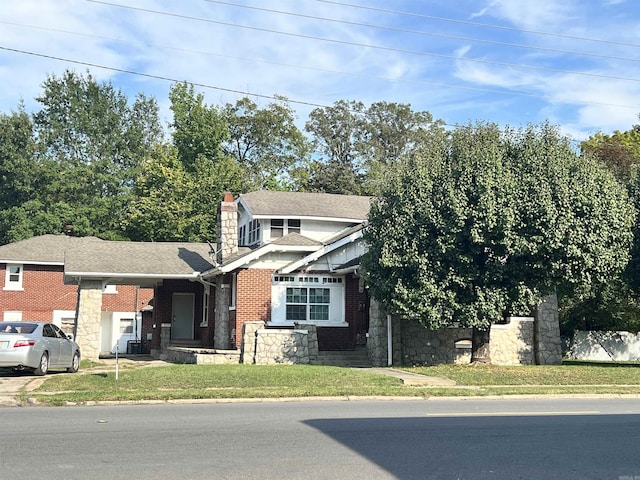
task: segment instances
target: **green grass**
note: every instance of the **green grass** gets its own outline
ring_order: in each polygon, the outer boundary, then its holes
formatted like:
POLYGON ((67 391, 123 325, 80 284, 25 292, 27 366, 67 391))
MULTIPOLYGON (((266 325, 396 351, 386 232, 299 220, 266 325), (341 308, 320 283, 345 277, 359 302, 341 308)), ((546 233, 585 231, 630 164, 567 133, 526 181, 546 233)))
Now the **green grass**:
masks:
POLYGON ((131 401, 197 399, 299 398, 304 397, 408 396, 412 397, 535 394, 640 394, 640 363, 605 364, 575 363, 558 366, 517 366, 511 367, 456 365, 404 368, 411 372, 451 379, 458 383, 453 387, 408 386, 398 379, 374 373, 366 369, 354 369, 301 365, 258 366, 252 365, 174 365, 158 367, 129 366, 119 370, 119 377, 116 382, 114 370, 106 371, 100 364, 74 375, 50 375, 42 385, 27 395, 42 403, 56 405, 111 401, 131 401))
POLYGON ((427 367, 404 368, 404 370, 425 375, 448 378, 455 381, 460 385, 479 386, 497 385, 504 386, 544 386, 553 387, 575 385, 640 385, 640 363, 635 362, 623 363, 610 363, 566 362, 562 365, 546 366, 504 366, 482 365, 477 366, 467 365, 442 365, 427 367))

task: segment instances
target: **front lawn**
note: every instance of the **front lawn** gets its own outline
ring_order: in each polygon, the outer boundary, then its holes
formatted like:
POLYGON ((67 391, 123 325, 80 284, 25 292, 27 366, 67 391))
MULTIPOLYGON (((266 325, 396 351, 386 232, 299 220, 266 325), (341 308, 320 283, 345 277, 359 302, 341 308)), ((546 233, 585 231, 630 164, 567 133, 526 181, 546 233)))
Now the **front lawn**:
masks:
POLYGON ((25 402, 27 397, 33 397, 40 403, 57 405, 106 401, 167 401, 183 399, 227 399, 320 397, 401 396, 413 397, 532 394, 640 394, 640 363, 596 364, 575 362, 559 366, 489 366, 447 365, 407 368, 403 370, 424 375, 452 379, 457 383, 454 387, 417 386, 403 384, 401 380, 363 369, 300 365, 257 366, 253 365, 174 365, 142 368, 130 365, 120 369, 117 382, 114 371, 97 366, 76 374, 51 374, 40 387, 23 395, 25 402))

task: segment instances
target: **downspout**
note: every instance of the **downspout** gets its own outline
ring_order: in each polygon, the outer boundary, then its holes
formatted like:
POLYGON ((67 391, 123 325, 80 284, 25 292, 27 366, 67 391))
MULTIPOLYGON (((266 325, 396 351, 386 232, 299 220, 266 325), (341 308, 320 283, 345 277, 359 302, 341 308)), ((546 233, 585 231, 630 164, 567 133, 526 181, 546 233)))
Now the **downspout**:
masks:
POLYGON ((393 365, 392 338, 392 326, 391 315, 387 315, 387 343, 388 359, 387 357, 388 366, 392 366, 393 365))
POLYGON ((79 312, 80 301, 81 283, 81 277, 78 277, 77 281, 78 283, 77 295, 75 313, 74 319, 73 336, 74 341, 76 341, 78 328, 79 312))

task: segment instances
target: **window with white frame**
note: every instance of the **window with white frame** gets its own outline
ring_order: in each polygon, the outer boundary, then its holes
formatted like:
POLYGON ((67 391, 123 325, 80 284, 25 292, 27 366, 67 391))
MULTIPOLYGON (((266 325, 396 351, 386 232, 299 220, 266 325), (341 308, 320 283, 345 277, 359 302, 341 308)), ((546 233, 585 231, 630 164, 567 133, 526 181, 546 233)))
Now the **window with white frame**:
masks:
POLYGON ((23 274, 23 266, 18 264, 7 264, 6 269, 5 285, 4 290, 22 290, 23 274))
POLYGON ((341 277, 329 277, 309 275, 277 275, 273 277, 272 290, 272 323, 292 324, 296 322, 338 325, 345 325, 344 320, 344 286, 341 277))
POLYGON ((3 321, 22 321, 22 311, 4 311, 3 316, 3 321))
POLYGON ((134 332, 134 319, 130 318, 121 318, 119 323, 120 325, 120 334, 122 335, 129 334, 133 334, 134 332))
POLYGON ((260 224, 259 220, 255 219, 250 221, 248 225, 248 245, 252 245, 259 242, 261 238, 260 235, 260 224))
POLYGON ((300 233, 300 219, 271 219, 271 238, 279 238, 290 233, 300 233))

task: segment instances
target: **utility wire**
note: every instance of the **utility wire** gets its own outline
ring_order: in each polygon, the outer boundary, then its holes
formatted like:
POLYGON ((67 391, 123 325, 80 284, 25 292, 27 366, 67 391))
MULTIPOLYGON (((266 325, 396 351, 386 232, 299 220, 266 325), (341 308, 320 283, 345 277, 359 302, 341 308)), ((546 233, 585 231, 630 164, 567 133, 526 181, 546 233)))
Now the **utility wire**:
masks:
POLYGON ((277 14, 341 24, 353 26, 363 27, 408 34, 427 36, 470 42, 483 43, 493 45, 510 47, 565 54, 590 57, 613 60, 618 60, 634 62, 640 62, 640 58, 633 58, 608 55, 551 48, 539 46, 504 42, 486 39, 465 37, 453 35, 417 30, 400 28, 328 18, 279 10, 258 7, 217 0, 204 0, 211 3, 277 14))
POLYGON ((624 77, 586 72, 573 71, 544 67, 495 61, 434 53, 416 51, 390 47, 380 46, 313 36, 273 30, 264 28, 248 26, 202 18, 142 8, 123 5, 97 0, 84 0, 88 2, 126 9, 185 19, 226 26, 294 37, 360 47, 370 48, 400 53, 449 59, 495 65, 500 66, 535 70, 599 78, 611 79, 635 82, 640 82, 640 78, 624 77))
MULTIPOLYGON (((502 90, 464 85, 454 85, 449 83, 433 82, 422 80, 411 80, 352 72, 348 72, 304 65, 297 65, 254 58, 233 56, 204 50, 196 50, 163 45, 155 45, 145 42, 124 40, 116 38, 44 27, 11 22, 0 21, 0 24, 16 26, 97 39, 155 48, 159 49, 213 56, 246 62, 258 63, 282 67, 341 75, 352 77, 387 81, 388 82, 443 88, 451 88, 476 92, 515 96, 540 99, 550 101, 549 96, 512 90, 502 90)), ((583 105, 595 105, 613 107, 640 109, 640 106, 630 105, 625 105, 565 98, 559 100, 564 103, 573 103, 583 105)), ((78 63, 83 65, 94 66, 91 64, 49 56, 42 54, 4 47, 0 47, 1 49, 58 60, 78 63)), ((137 75, 147 75, 139 72, 126 72, 137 75)), ((106 66, 100 66, 97 68, 112 69, 106 66)), ((239 92, 248 95, 254 95, 246 92, 239 92)), ((265 98, 274 98, 266 95, 265 98)), ((298 103, 293 101, 290 103, 298 103)))
MULTIPOLYGON (((97 68, 133 75, 178 83, 186 82, 195 86, 249 96, 274 100, 279 100, 279 96, 253 93, 201 83, 178 79, 161 75, 157 75, 119 68, 102 65, 94 63, 79 61, 51 55, 44 54, 6 47, 0 45, 0 50, 4 50, 44 58, 97 68)), ((327 105, 320 104, 304 101, 287 99, 288 102, 298 104, 315 107, 329 108, 327 105)))
POLYGON ((522 29, 492 24, 488 24, 476 22, 427 15, 408 12, 397 11, 361 5, 347 3, 330 0, 315 0, 318 2, 337 5, 366 10, 398 15, 440 21, 468 25, 477 26, 485 28, 498 29, 510 31, 562 38, 576 40, 593 42, 614 45, 633 47, 640 47, 640 44, 629 43, 603 39, 585 37, 563 34, 522 29))
MULTIPOLYGON (((280 96, 254 93, 202 83, 194 82, 182 79, 182 80, 161 75, 157 75, 104 65, 50 55, 23 50, 15 48, 0 46, 1 50, 55 60, 90 67, 149 78, 177 83, 186 82, 198 87, 250 96, 272 100, 278 100, 280 96)), ((444 84, 425 82, 411 82, 442 87, 451 87, 500 94, 508 94, 547 99, 543 96, 516 92, 512 92, 444 84)), ((563 100, 564 103, 574 103, 582 105, 597 105, 613 107, 640 109, 640 105, 624 105, 612 103, 590 102, 579 100, 563 100)), ((328 105, 300 100, 286 99, 290 103, 315 107, 327 108, 328 105)), ((454 127, 455 125, 445 123, 444 125, 454 127)), ((246 60, 244 57, 240 60, 246 60)))

